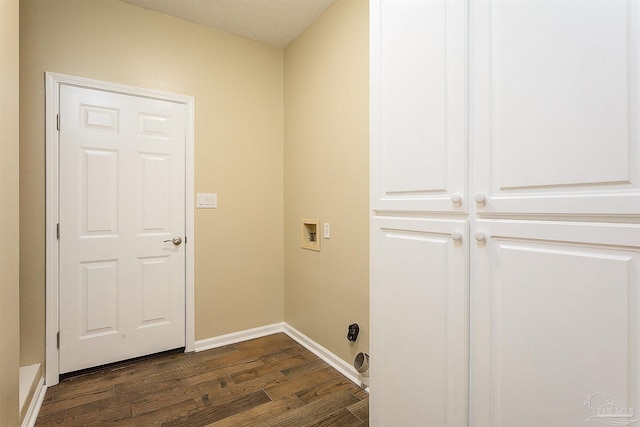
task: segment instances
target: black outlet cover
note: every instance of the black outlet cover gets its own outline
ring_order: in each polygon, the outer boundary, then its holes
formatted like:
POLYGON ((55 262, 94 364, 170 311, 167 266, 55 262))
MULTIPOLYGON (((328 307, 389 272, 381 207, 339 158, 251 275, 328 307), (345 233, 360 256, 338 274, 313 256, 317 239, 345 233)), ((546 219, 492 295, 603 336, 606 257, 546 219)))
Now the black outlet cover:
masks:
POLYGON ((348 330, 347 339, 351 342, 355 342, 357 339, 359 332, 359 325, 356 323, 349 325, 348 330))

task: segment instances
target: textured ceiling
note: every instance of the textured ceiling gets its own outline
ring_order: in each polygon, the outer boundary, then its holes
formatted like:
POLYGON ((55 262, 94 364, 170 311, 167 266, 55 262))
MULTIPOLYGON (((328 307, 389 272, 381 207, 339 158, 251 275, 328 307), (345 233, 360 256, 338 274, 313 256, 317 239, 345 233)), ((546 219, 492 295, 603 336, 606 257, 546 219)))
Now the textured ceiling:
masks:
POLYGON ((121 0, 131 4, 196 23, 279 47, 285 47, 337 0, 121 0))

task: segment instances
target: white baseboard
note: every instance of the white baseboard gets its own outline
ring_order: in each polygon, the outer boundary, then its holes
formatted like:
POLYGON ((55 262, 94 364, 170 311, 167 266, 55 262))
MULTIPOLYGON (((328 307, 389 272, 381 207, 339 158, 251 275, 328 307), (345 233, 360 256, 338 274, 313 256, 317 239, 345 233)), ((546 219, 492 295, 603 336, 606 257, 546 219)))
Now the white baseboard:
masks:
POLYGON ((24 418, 21 427, 34 427, 42 404, 44 400, 47 388, 44 384, 44 378, 45 377, 41 376, 24 418))
MULTIPOLYGON (((216 348, 278 333, 284 333, 316 355, 357 385, 363 387, 362 379, 360 375, 354 367, 340 358, 330 351, 285 322, 274 324, 265 326, 197 341, 195 343, 195 351, 197 352, 216 348)), ((368 391, 368 387, 364 390, 368 391)))
POLYGON ((284 323, 277 323, 260 327, 228 334, 216 337, 195 341, 195 351, 197 352, 216 348, 270 335, 277 333, 284 332, 284 323))
POLYGON ((360 375, 354 367, 324 347, 286 323, 284 325, 284 332, 293 339, 312 352, 357 385, 362 387, 363 385, 360 375))
POLYGON ((36 388, 39 379, 42 374, 41 364, 39 363, 19 367, 19 406, 21 416, 24 412, 25 406, 35 393, 36 388))

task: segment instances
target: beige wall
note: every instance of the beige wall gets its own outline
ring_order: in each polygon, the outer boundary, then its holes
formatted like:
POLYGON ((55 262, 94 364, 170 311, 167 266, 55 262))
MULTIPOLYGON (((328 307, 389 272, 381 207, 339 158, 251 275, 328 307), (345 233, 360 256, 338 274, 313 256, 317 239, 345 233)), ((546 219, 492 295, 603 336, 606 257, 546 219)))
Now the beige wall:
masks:
POLYGON ((191 95, 196 97, 195 150, 195 191, 219 193, 218 210, 196 210, 196 340, 282 321, 286 303, 286 321, 349 362, 358 351, 368 351, 368 5, 366 0, 340 0, 284 51, 271 47, 112 0, 22 0, 20 7, 20 167, 21 364, 44 362, 44 174, 44 71, 49 71, 191 95), (321 253, 299 249, 299 220, 304 217, 318 218, 332 224, 332 239, 323 241, 321 253), (357 321, 362 328, 360 340, 355 346, 346 342, 346 325, 357 321))
POLYGON ((0 248, 0 424, 7 426, 18 425, 19 353, 19 321, 18 300, 19 278, 19 251, 18 186, 19 172, 18 168, 19 132, 18 122, 19 46, 18 36, 19 12, 18 0, 0 0, 0 95, 0 128, 2 132, 0 136, 0 235, 2 239, 0 248))
POLYGON ((368 351, 369 316, 368 311, 369 190, 368 179, 368 2, 364 0, 339 0, 285 50, 285 321, 351 364, 358 351, 368 351), (321 252, 300 249, 300 222, 301 218, 316 218, 331 224, 330 240, 321 239, 321 252), (346 340, 347 324, 358 322, 362 329, 359 342, 351 344, 346 340))
POLYGON ((195 192, 218 192, 218 210, 196 210, 196 290, 196 340, 283 321, 283 50, 176 19, 114 0, 22 0, 20 9, 21 39, 20 134, 21 189, 21 320, 22 332, 21 363, 26 364, 44 361, 45 290, 44 281, 44 209, 45 205, 44 72, 48 71, 195 96, 195 192))

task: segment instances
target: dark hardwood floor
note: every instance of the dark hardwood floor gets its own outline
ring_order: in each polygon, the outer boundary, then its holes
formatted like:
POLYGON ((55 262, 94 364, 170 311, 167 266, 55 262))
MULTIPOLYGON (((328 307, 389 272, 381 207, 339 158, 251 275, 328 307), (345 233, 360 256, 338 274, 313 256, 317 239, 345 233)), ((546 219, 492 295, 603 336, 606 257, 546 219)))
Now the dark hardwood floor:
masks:
POLYGON ((283 333, 197 353, 174 353, 105 368, 95 372, 67 379, 48 389, 35 426, 87 426, 100 425, 135 426, 292 426, 368 426, 368 394, 309 351, 283 333))

